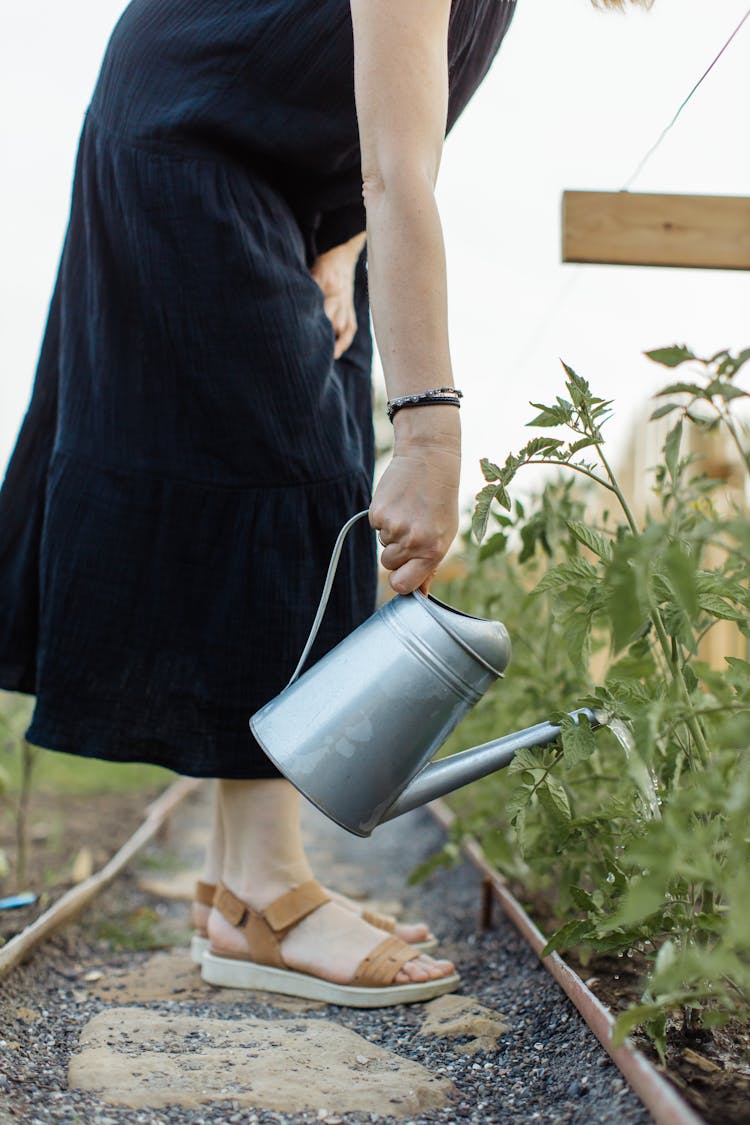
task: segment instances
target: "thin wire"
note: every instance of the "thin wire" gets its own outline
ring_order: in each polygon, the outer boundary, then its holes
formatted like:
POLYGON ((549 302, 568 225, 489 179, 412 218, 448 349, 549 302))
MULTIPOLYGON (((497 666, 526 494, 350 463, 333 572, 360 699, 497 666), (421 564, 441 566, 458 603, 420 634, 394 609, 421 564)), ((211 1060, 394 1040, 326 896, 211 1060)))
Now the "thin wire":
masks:
MULTIPOLYGON (((576 264, 570 274, 562 282, 555 296, 550 302, 527 339, 527 343, 519 352, 513 369, 517 374, 528 366, 531 359, 535 356, 544 333, 565 304, 580 278, 583 266, 576 264)), ((685 98, 669 123, 639 163, 629 178, 620 190, 627 191, 653 154, 658 148, 698 89, 729 46, 750 16, 749 8, 726 42, 685 98)))
POLYGON ((629 178, 620 190, 624 191, 628 190, 643 168, 675 124, 682 112, 693 96, 729 46, 750 16, 749 8, 716 56, 685 98, 669 123, 664 129, 656 141, 641 160, 629 178))

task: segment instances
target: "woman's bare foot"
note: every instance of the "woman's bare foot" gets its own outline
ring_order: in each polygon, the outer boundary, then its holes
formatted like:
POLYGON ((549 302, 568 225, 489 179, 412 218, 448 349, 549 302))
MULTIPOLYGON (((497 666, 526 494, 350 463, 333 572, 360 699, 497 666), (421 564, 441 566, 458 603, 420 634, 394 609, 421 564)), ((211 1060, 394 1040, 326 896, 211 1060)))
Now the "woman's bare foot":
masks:
MULTIPOLYGON (((281 943, 281 953, 289 968, 342 984, 352 981, 359 963, 385 938, 383 932, 367 923, 354 911, 333 901, 323 905, 294 926, 281 943)), ((218 910, 213 909, 209 916, 208 931, 212 951, 220 955, 248 955, 247 943, 243 932, 231 925, 218 910)), ((408 962, 393 980, 396 984, 440 979, 451 975, 456 970, 450 961, 434 959, 422 953, 416 953, 414 959, 408 962)))
MULTIPOLYGON (((379 930, 389 932, 403 941, 410 943, 417 943, 427 941, 433 938, 428 926, 423 923, 401 923, 391 916, 379 912, 371 911, 383 919, 384 924, 375 926, 379 930)), ((342 894, 326 888, 329 895, 334 902, 362 917, 365 910, 371 909, 342 894)))

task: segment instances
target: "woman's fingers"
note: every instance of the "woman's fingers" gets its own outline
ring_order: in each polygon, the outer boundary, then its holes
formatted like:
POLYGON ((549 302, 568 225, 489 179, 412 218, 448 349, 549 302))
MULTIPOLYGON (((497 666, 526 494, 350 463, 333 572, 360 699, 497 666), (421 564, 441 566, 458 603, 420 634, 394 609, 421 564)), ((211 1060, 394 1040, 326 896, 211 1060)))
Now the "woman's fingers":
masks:
POLYGON ((435 572, 435 567, 433 561, 421 559, 412 559, 391 573, 389 582, 392 588, 398 594, 410 593, 417 589, 421 589, 423 593, 427 593, 435 572))
POLYGON ((353 341, 357 328, 357 323, 352 301, 339 294, 327 297, 324 301, 324 310, 333 327, 335 339, 334 358, 338 359, 347 351, 353 341))

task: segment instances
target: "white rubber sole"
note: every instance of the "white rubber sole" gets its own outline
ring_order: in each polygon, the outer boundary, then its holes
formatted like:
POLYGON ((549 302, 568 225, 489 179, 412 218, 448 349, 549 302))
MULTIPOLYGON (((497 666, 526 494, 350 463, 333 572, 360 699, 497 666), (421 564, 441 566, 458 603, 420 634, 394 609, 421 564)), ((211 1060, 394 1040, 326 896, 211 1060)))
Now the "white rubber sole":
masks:
MULTIPOLYGON (((190 952, 191 960, 197 965, 201 965, 204 954, 208 951, 210 944, 209 939, 196 933, 192 935, 190 946, 190 952)), ((426 953, 430 953, 437 949, 438 945, 438 941, 435 937, 422 942, 411 943, 415 953, 421 952, 426 953)))
POLYGON ((222 957, 209 950, 203 954, 202 977, 206 982, 221 987, 271 992, 343 1006, 358 1008, 377 1008, 425 1001, 455 990, 460 985, 460 976, 456 974, 437 980, 368 988, 334 983, 304 973, 264 966, 253 962, 222 957))

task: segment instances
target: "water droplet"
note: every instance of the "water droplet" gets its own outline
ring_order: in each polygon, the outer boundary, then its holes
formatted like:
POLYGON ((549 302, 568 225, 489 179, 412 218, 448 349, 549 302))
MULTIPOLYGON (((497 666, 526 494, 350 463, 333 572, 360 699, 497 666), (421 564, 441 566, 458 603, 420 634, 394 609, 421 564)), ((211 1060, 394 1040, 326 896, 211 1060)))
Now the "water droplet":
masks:
POLYGON ((615 881, 615 877, 614 873, 610 872, 606 875, 606 882, 610 884, 614 883, 615 881))

